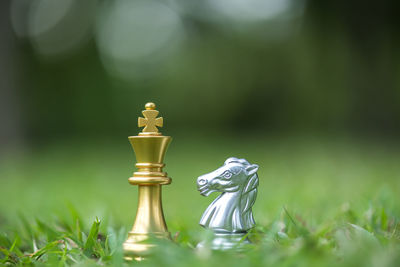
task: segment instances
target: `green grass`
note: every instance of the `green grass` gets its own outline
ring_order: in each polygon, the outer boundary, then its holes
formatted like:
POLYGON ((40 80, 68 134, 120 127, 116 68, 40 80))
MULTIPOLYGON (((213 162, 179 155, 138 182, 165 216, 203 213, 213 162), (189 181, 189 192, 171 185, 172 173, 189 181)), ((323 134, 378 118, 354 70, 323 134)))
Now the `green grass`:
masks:
POLYGON ((241 137, 226 139, 208 136, 200 138, 175 138, 166 156, 166 170, 173 179, 173 184, 163 187, 163 202, 167 223, 175 242, 160 241, 160 246, 151 258, 142 262, 127 263, 123 261, 122 244, 134 219, 137 200, 137 189, 127 183, 127 179, 134 170, 134 155, 126 139, 121 137, 120 143, 99 142, 68 142, 64 140, 56 144, 7 154, 0 162, 0 265, 19 265, 28 264, 39 265, 117 266, 130 264, 168 266, 338 266, 398 266, 400 261, 400 148, 398 144, 359 141, 345 139, 279 138, 254 138, 251 142, 241 137), (207 238, 209 233, 198 225, 199 218, 207 206, 217 194, 213 194, 207 198, 200 196, 194 183, 197 176, 216 169, 230 156, 242 157, 260 165, 259 175, 260 179, 259 193, 253 210, 257 224, 250 235, 254 244, 251 249, 243 253, 227 252, 198 251, 194 249, 197 243, 207 238))

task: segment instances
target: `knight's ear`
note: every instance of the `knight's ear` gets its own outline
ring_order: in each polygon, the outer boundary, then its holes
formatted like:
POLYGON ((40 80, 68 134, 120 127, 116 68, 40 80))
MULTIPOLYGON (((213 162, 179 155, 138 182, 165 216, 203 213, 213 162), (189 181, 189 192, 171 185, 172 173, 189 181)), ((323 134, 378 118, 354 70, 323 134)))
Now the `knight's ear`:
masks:
POLYGON ((247 168, 246 166, 246 171, 248 175, 252 175, 258 171, 259 166, 255 164, 253 164, 249 165, 247 168))
POLYGON ((227 159, 224 163, 224 165, 229 164, 227 163, 238 161, 238 158, 234 157, 231 157, 227 159))

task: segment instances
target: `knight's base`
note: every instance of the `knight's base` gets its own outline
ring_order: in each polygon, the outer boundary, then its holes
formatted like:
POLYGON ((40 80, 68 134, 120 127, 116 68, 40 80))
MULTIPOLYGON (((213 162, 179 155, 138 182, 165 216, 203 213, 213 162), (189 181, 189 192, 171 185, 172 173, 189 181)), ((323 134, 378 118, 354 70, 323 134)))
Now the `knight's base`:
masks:
POLYGON ((213 239, 209 242, 202 242, 197 245, 197 248, 200 249, 205 248, 209 248, 213 250, 219 250, 223 251, 230 250, 242 251, 246 249, 248 245, 252 244, 250 240, 246 237, 247 233, 216 233, 218 232, 214 233, 213 239))
POLYGON ((129 232, 128 235, 128 239, 123 243, 124 257, 125 260, 135 260, 139 261, 144 259, 151 254, 153 248, 157 246, 157 242, 154 242, 155 239, 171 239, 170 232, 156 233, 147 233, 145 234, 129 232))

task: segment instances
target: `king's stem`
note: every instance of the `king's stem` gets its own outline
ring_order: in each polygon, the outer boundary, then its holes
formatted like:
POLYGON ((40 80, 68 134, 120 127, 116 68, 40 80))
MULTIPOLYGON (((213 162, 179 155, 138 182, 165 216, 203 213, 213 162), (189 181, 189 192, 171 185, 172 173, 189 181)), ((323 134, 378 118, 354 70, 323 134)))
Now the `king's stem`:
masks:
POLYGON ((161 185, 139 185, 138 192, 138 205, 136 217, 135 222, 132 229, 132 232, 146 234, 144 233, 155 234, 168 233, 168 230, 165 221, 163 213, 162 204, 162 196, 161 185))

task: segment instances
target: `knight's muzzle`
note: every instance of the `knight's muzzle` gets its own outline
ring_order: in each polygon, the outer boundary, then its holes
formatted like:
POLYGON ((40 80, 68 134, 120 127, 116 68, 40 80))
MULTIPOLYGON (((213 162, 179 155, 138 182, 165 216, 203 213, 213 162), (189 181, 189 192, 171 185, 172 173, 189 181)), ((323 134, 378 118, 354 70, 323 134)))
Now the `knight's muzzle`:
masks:
POLYGON ((197 180, 197 184, 200 186, 203 186, 207 184, 207 180, 203 178, 199 177, 197 180))

